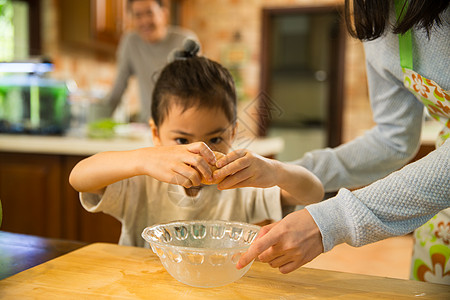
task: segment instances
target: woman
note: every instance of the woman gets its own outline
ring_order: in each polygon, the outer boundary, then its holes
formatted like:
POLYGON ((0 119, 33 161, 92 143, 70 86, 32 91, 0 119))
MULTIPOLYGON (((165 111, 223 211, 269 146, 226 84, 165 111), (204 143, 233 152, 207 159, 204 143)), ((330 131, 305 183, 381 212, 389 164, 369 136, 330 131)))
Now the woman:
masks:
POLYGON ((297 163, 312 171, 322 182, 326 191, 333 191, 342 187, 351 188, 365 185, 383 177, 407 163, 415 154, 419 146, 424 106, 430 115, 442 123, 444 128, 439 135, 437 143, 440 147, 424 158, 364 188, 351 192, 346 189, 341 189, 336 197, 288 215, 281 221, 263 228, 260 237, 240 259, 238 269, 256 257, 285 273, 291 272, 336 245, 345 242, 353 246, 360 246, 389 237, 408 233, 417 228, 433 217, 431 225, 425 225, 416 234, 412 272, 413 279, 450 284, 449 242, 450 232, 450 189, 450 119, 450 14, 448 1, 396 1, 395 5, 390 1, 346 0, 346 20, 351 34, 364 42, 370 98, 376 126, 362 137, 333 149, 325 149, 308 153, 297 163), (434 217, 441 209, 446 209, 434 217))

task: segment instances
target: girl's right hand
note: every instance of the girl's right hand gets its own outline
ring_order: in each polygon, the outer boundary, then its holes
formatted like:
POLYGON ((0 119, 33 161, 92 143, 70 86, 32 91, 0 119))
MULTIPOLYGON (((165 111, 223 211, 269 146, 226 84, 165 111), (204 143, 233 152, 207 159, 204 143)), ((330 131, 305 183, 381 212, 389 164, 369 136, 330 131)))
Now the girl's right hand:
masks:
POLYGON ((209 165, 215 165, 216 159, 212 150, 204 142, 198 142, 186 145, 162 146, 140 149, 141 153, 139 156, 142 160, 140 164, 143 169, 143 173, 151 176, 158 180, 173 184, 181 185, 186 188, 201 185, 202 176, 208 180, 212 181, 212 172, 209 165))

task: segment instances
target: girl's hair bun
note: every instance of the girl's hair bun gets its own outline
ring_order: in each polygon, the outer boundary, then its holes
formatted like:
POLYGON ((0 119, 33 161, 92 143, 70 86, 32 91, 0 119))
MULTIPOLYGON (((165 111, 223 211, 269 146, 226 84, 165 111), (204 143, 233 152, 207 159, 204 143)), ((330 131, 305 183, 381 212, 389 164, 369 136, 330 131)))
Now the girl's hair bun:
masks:
POLYGON ((175 49, 169 54, 168 59, 169 63, 174 61, 177 60, 184 60, 196 56, 200 49, 200 44, 196 41, 190 38, 186 38, 183 43, 183 47, 180 49, 175 49))

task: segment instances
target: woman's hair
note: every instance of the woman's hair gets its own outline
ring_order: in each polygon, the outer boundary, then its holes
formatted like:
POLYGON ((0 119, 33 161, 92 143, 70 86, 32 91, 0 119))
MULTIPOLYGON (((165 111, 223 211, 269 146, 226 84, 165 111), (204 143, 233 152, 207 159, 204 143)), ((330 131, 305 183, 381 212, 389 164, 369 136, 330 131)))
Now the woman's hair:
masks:
MULTIPOLYGON (((345 0, 345 17, 348 30, 352 36, 361 40, 373 40, 381 36, 385 31, 388 23, 391 6, 393 0, 345 0)), ((449 0, 405 0, 406 5, 402 7, 400 20, 393 24, 392 32, 396 34, 403 34, 413 27, 417 26, 426 30, 428 34, 434 25, 440 26, 442 22, 440 15, 449 5, 449 0)))
POLYGON ((184 111, 192 107, 196 107, 216 109, 221 109, 225 114, 229 121, 233 123, 236 121, 236 94, 234 81, 229 71, 218 63, 204 57, 196 56, 199 46, 193 51, 191 51, 193 40, 186 40, 184 48, 190 51, 183 50, 175 51, 171 56, 175 56, 173 61, 163 68, 159 76, 153 92, 151 112, 154 123, 157 127, 162 123, 167 115, 171 105, 177 105, 182 107, 184 111))

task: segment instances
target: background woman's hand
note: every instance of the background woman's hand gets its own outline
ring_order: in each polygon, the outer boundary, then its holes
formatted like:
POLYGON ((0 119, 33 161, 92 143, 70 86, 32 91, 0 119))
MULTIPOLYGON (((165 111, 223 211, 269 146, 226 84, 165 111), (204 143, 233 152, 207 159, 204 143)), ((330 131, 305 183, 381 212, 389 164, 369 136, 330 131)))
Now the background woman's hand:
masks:
POLYGON ((218 160, 216 165, 219 169, 214 172, 214 180, 220 181, 218 188, 221 189, 229 189, 241 187, 259 187, 264 188, 276 185, 276 172, 274 172, 274 165, 273 160, 265 158, 245 149, 241 149, 230 153, 218 160))
POLYGON ((237 268, 240 269, 244 267, 254 259, 258 257, 260 261, 267 263, 274 268, 279 268, 281 273, 288 273, 293 271, 312 260, 323 252, 322 237, 318 227, 309 213, 305 208, 301 210, 294 212, 288 215, 280 221, 263 227, 258 237, 241 257, 237 264, 237 268))

